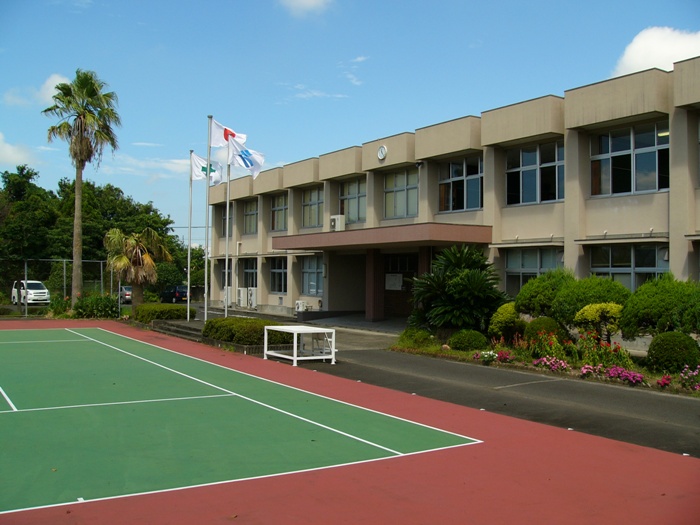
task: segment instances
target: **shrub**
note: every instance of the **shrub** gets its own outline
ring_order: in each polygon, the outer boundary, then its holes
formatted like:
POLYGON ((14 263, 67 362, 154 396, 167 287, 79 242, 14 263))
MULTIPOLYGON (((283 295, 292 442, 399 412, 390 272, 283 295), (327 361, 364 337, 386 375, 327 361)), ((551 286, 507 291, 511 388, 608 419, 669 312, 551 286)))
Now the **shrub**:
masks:
POLYGON ((573 323, 581 332, 592 331, 599 337, 610 343, 613 335, 619 331, 619 321, 623 306, 615 303, 597 303, 584 306, 576 315, 573 323))
POLYGON ((530 355, 536 358, 551 357, 555 357, 563 360, 566 356, 566 352, 565 348, 560 342, 556 335, 553 332, 541 331, 536 334, 536 336, 529 340, 529 345, 530 355))
POLYGON ((692 368, 696 367, 700 361, 700 350, 697 343, 691 336, 678 332, 665 332, 659 334, 654 337, 649 347, 647 354, 646 363, 649 368, 654 371, 675 373, 682 370, 686 365, 692 368))
POLYGON ((118 302, 115 298, 108 295, 89 295, 79 297, 73 308, 73 317, 78 318, 98 318, 102 319, 109 318, 117 318, 119 314, 118 302))
MULTIPOLYGON (((210 319, 206 321, 203 331, 203 336, 208 338, 230 343, 249 346, 260 346, 264 344, 264 327, 281 324, 261 319, 236 317, 229 318, 220 318, 210 319)), ((268 344, 273 345, 289 344, 293 343, 293 334, 276 331, 268 331, 268 344)))
POLYGON ((50 302, 49 308, 54 316, 59 316, 65 314, 69 311, 71 306, 71 302, 70 297, 63 297, 59 295, 53 295, 50 302))
POLYGON ((661 277, 647 282, 638 288, 625 305, 622 312, 620 323, 624 339, 632 339, 640 335, 656 335, 663 332, 682 331, 682 323, 683 315, 686 309, 692 310, 691 306, 692 298, 696 294, 697 284, 689 282, 676 281, 672 274, 665 274, 661 277))
POLYGON ((530 323, 527 324, 524 333, 524 338, 528 343, 532 340, 537 338, 539 333, 541 332, 554 334, 561 343, 571 338, 570 337, 569 333, 565 330, 551 317, 544 316, 533 319, 530 323))
POLYGON ((397 344, 403 348, 421 348, 429 346, 436 343, 435 339, 429 331, 424 329, 409 327, 400 334, 397 344))
POLYGON ((489 345, 487 338, 481 333, 475 330, 464 329, 466 330, 461 330, 452 335, 448 341, 448 345, 455 350, 465 351, 482 350, 488 347, 489 345))
POLYGON ((578 342, 578 347, 581 363, 585 365, 590 365, 594 367, 601 365, 606 368, 615 366, 629 368, 633 367, 633 362, 630 354, 617 343, 609 343, 601 340, 594 334, 587 333, 582 335, 578 342))
POLYGON ((6 307, 0 307, 0 316, 11 316, 16 313, 12 308, 6 307))
POLYGON ((439 329, 471 329, 486 330, 487 324, 492 315, 505 300, 505 294, 498 289, 499 278, 495 270, 484 254, 482 249, 474 246, 453 246, 440 252, 433 262, 433 270, 412 279, 413 310, 409 318, 409 326, 420 328, 427 328, 435 333, 439 329))
POLYGON ((585 279, 570 281, 564 284, 554 300, 552 307, 552 316, 563 326, 573 326, 576 314, 584 307, 591 304, 611 302, 622 305, 626 303, 631 293, 626 287, 617 281, 593 275, 585 279))
MULTIPOLYGON (((187 319, 187 306, 183 305, 161 304, 150 303, 138 305, 133 312, 134 320, 145 324, 149 324, 155 319, 180 320, 187 319)), ((195 308, 190 308, 190 316, 193 318, 196 314, 195 308)))
POLYGON ((536 317, 552 315, 552 307, 554 300, 559 292, 565 284, 575 281, 575 277, 573 273, 570 269, 562 268, 558 268, 549 271, 533 279, 530 279, 521 289, 516 297, 514 306, 517 312, 524 313, 536 317))
POLYGON ((488 330, 488 337, 498 339, 503 338, 507 343, 511 343, 517 334, 523 336, 527 324, 516 311, 515 306, 515 302, 510 302, 504 304, 498 308, 491 318, 488 330))

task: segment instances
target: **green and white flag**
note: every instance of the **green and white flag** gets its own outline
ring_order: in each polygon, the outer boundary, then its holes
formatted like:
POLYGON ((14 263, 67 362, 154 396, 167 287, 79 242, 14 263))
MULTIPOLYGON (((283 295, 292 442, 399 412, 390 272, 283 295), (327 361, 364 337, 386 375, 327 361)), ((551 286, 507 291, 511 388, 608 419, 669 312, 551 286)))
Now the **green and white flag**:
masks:
MULTIPOLYGON (((191 174, 192 180, 205 180, 207 171, 206 166, 206 159, 205 159, 193 153, 191 155, 191 174)), ((217 185, 223 183, 223 167, 219 162, 211 161, 209 171, 211 183, 217 185)))

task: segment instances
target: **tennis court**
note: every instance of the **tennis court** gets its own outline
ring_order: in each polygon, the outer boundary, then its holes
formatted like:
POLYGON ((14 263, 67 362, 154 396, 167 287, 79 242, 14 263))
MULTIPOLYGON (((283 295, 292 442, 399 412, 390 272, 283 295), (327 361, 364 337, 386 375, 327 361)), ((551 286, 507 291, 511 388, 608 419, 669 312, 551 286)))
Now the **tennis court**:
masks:
POLYGON ((347 466, 431 452, 481 443, 476 439, 375 411, 201 360, 101 328, 74 327, 58 329, 0 330, 0 433, 3 449, 0 458, 0 513, 194 487, 347 466))
POLYGON ((343 366, 342 350, 337 365, 319 363, 308 368, 226 351, 113 321, 51 320, 0 320, 0 491, 0 525, 110 525, 140 523, 154 525, 229 524, 338 524, 517 523, 568 524, 667 523, 695 525, 700 507, 700 459, 620 442, 376 386, 323 373, 324 367, 343 366))

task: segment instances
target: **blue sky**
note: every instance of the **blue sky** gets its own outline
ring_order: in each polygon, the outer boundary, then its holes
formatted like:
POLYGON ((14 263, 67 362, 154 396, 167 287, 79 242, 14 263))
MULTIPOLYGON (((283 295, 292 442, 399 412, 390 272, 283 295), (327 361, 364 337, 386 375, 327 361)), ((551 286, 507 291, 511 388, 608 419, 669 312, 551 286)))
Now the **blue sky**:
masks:
MULTIPOLYGON (((176 224, 175 233, 187 240, 189 193, 189 150, 206 157, 207 115, 248 136, 248 147, 265 154, 265 168, 284 165, 395 134, 546 95, 563 95, 566 90, 650 67, 671 69, 673 61, 700 55, 700 5, 696 0, 638 1, 446 0, 220 0, 216 1, 104 0, 0 0, 0 173, 25 163, 40 173, 38 184, 55 191, 59 179, 75 177, 65 142, 47 143, 47 130, 56 120, 40 114, 50 104, 55 84, 73 79, 77 68, 95 71, 118 95, 122 127, 117 129, 120 147, 114 155, 107 149, 98 171, 90 164, 83 176, 99 184, 112 183, 141 203, 150 201, 176 224)), ((204 185, 195 181, 193 200, 193 243, 204 242, 204 185)), ((214 150, 214 157, 225 162, 225 151, 214 150)), ((234 178, 247 172, 235 167, 234 178)))

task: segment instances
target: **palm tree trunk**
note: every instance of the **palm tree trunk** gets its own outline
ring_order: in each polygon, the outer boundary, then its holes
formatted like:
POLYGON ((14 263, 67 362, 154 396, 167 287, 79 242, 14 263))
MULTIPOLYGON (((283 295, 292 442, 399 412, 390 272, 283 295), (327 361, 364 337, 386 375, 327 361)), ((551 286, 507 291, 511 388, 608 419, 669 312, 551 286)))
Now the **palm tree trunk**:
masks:
POLYGON ((71 307, 75 305, 82 292, 83 286, 82 255, 83 242, 82 237, 82 181, 83 167, 76 167, 74 224, 73 233, 73 256, 71 307))
POLYGON ((135 311, 136 307, 144 303, 144 286, 142 283, 132 282, 132 316, 135 311))

